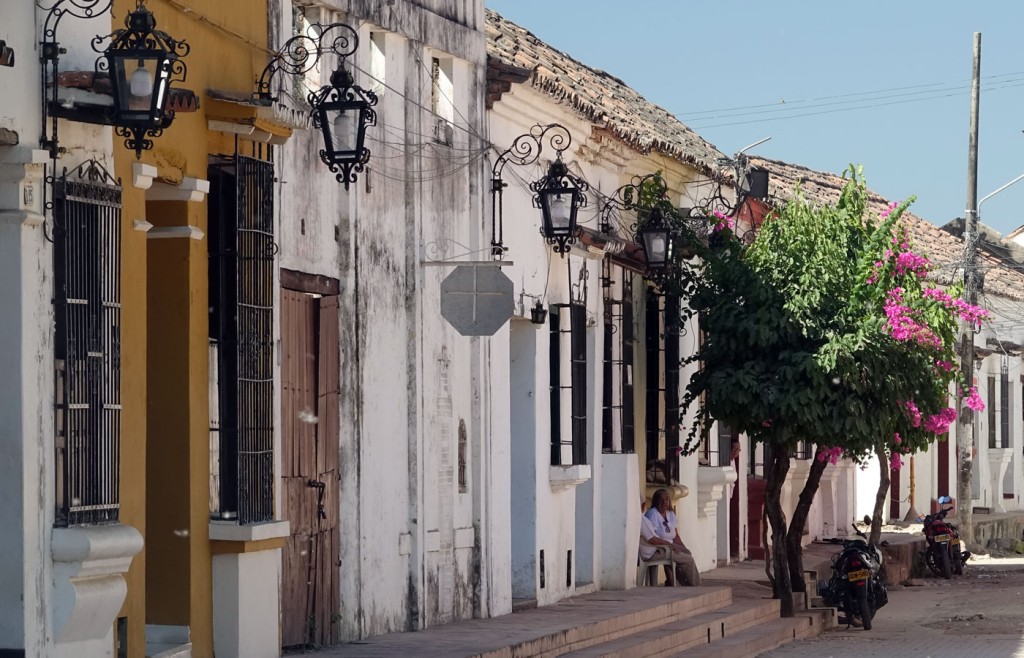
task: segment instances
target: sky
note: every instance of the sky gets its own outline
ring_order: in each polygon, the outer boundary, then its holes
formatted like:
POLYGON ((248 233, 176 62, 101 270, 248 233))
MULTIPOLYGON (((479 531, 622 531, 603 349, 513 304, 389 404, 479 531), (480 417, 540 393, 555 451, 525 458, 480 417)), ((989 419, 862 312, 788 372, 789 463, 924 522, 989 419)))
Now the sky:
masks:
MULTIPOLYGON (((773 138, 749 153, 838 174, 851 164, 862 164, 869 188, 893 201, 917 196, 910 211, 940 226, 966 209, 973 33, 982 33, 978 200, 1024 173, 1024 3, 1017 0, 859 0, 846 2, 802 0, 485 0, 485 5, 588 66, 608 71, 678 118, 727 155, 765 137, 773 138)), ((982 204, 980 221, 1005 234, 1024 223, 1024 184, 1023 180, 982 204)))

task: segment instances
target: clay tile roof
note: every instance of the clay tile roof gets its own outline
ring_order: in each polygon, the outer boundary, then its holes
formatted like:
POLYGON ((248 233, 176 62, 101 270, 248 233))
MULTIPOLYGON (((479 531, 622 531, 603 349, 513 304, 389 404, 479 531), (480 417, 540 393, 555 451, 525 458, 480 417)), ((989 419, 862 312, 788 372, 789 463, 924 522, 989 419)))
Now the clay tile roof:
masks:
POLYGON ((530 73, 529 84, 538 91, 569 107, 587 120, 602 126, 631 147, 642 153, 655 151, 677 160, 692 164, 705 173, 713 172, 723 154, 667 111, 647 100, 621 80, 605 72, 588 66, 543 42, 527 30, 487 8, 485 30, 487 35, 489 60, 496 60, 488 65, 488 90, 490 103, 500 97, 501 83, 508 85, 510 72, 521 71, 530 73), (494 73, 504 73, 503 79, 494 77, 494 73))
MULTIPOLYGON (((837 201, 845 182, 841 176, 769 159, 753 157, 750 163, 770 170, 770 195, 784 200, 794 197, 794 190, 799 183, 803 195, 807 200, 817 203, 833 203, 837 201)), ((963 271, 953 266, 963 261, 963 242, 951 233, 908 211, 901 218, 913 238, 914 249, 926 255, 938 266, 928 277, 936 282, 946 284, 951 283, 954 276, 962 276, 963 271)), ((979 247, 978 260, 984 274, 984 292, 1015 300, 1024 300, 1024 274, 1020 270, 1005 266, 1003 261, 979 247)), ((878 215, 889 206, 891 201, 879 195, 869 191, 869 208, 878 215)))

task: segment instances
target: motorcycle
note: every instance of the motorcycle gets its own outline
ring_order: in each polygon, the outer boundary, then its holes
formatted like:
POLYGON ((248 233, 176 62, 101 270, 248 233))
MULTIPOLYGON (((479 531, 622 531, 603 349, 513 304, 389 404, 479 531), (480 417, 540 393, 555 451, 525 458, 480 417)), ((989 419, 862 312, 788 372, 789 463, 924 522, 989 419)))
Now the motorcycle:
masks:
MULTIPOLYGON (((857 537, 852 539, 832 539, 831 543, 842 544, 843 549, 832 557, 831 575, 828 581, 818 580, 818 593, 827 605, 834 607, 845 614, 848 625, 857 626, 862 625, 865 630, 871 630, 874 613, 889 602, 882 572, 883 558, 877 547, 869 542, 866 535, 853 524, 857 537)), ((883 547, 888 542, 882 542, 883 547)))
POLYGON ((957 527, 944 519, 952 509, 952 499, 947 496, 940 496, 938 500, 940 507, 940 511, 934 514, 926 515, 923 522, 923 530, 927 543, 927 548, 921 553, 925 563, 933 573, 946 579, 950 579, 952 574, 962 575, 964 566, 971 555, 969 551, 961 550, 961 544, 957 527))

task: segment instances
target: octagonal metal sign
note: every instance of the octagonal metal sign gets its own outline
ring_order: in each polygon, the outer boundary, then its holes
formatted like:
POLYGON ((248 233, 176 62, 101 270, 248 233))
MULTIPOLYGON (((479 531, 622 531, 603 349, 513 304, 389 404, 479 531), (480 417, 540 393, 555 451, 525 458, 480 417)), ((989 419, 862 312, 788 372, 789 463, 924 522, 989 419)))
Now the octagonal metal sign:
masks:
POLYGON ((462 336, 491 336, 508 321, 514 311, 513 282, 496 266, 468 266, 464 265, 456 268, 441 282, 441 314, 462 336))

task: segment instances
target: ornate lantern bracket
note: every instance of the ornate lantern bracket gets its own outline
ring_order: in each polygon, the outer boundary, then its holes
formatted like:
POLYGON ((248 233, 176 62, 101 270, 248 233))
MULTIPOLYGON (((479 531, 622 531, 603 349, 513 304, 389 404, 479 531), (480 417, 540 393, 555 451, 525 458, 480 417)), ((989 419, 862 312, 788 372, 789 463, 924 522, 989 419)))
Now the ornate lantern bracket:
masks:
POLYGON ((541 233, 556 252, 564 256, 581 233, 577 222, 578 210, 586 206, 589 184, 581 178, 571 173, 561 157, 571 144, 571 133, 563 126, 557 123, 545 125, 539 124, 532 127, 529 133, 518 136, 509 148, 500 154, 492 168, 492 256, 502 257, 507 250, 503 240, 503 192, 507 185, 501 176, 505 167, 510 162, 519 166, 526 166, 537 162, 547 144, 555 153, 555 157, 543 178, 530 184, 530 189, 534 194, 533 205, 542 211, 543 219, 541 233))
MULTIPOLYGON (((325 25, 314 23, 308 26, 307 33, 294 36, 286 41, 278 52, 272 56, 256 81, 256 87, 253 93, 253 101, 260 105, 269 105, 277 101, 278 97, 270 90, 274 77, 279 73, 294 76, 304 75, 316 67, 325 51, 323 45, 326 35, 334 29, 348 28, 341 23, 325 25)), ((344 57, 354 53, 359 40, 355 40, 354 45, 332 51, 340 57, 344 57)), ((330 46, 337 45, 331 42, 330 46)))
POLYGON ((346 67, 346 59, 357 51, 360 39, 355 29, 343 23, 333 23, 323 28, 316 40, 306 36, 294 37, 285 43, 285 47, 267 66, 257 84, 257 97, 265 102, 271 100, 269 85, 274 74, 281 69, 295 75, 312 69, 321 54, 332 51, 338 58, 337 69, 330 75, 330 83, 307 95, 313 127, 322 132, 324 147, 320 151, 320 158, 347 190, 370 160, 371 152, 365 145, 366 128, 376 125, 376 113, 373 108, 378 102, 376 94, 357 85, 352 74, 346 67), (316 56, 312 64, 308 61, 314 52, 316 56))

